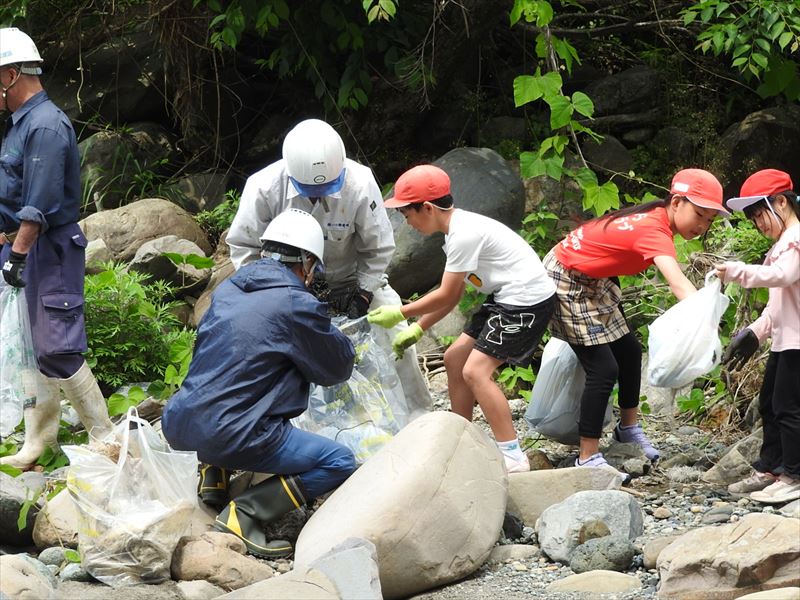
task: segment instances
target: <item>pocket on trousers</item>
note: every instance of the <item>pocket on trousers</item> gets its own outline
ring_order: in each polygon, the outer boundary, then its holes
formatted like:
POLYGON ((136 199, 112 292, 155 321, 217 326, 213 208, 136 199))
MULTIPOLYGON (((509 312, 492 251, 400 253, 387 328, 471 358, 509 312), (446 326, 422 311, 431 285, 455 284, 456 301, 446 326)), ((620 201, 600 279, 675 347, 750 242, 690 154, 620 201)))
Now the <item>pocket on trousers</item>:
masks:
POLYGON ((40 352, 47 354, 81 353, 87 350, 84 320, 84 299, 81 294, 69 293, 54 293, 41 296, 41 300, 44 308, 47 332, 44 336, 46 348, 41 348, 40 352))

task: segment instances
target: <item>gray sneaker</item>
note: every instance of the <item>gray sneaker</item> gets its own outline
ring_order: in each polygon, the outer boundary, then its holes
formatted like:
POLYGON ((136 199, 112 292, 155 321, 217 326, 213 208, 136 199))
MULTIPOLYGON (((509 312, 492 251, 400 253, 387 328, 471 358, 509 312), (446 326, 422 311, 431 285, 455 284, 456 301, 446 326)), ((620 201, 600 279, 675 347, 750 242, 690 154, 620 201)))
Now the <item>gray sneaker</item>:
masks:
POLYGON ((747 495, 753 492, 762 490, 776 482, 778 477, 770 473, 765 473, 754 471, 750 476, 740 481, 729 485, 727 489, 728 493, 735 495, 747 495))
POLYGON ((594 454, 584 461, 580 461, 579 457, 575 459, 575 467, 591 467, 604 468, 615 472, 622 476, 622 483, 624 484, 630 482, 632 478, 630 474, 619 471, 609 464, 604 457, 603 454, 598 452, 594 454))

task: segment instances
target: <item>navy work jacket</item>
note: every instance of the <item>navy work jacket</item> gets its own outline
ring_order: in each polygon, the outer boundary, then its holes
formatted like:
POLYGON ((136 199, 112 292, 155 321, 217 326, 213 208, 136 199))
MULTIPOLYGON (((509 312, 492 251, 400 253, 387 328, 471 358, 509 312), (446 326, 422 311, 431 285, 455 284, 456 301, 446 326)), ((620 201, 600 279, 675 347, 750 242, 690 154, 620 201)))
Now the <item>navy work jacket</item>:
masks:
POLYGON ((307 410, 310 383, 328 386, 343 382, 351 376, 355 354, 352 342, 332 324, 325 305, 319 302, 286 266, 269 257, 244 266, 215 290, 210 307, 198 326, 195 352, 183 385, 167 404, 162 417, 163 432, 172 447, 181 450, 196 450, 201 461, 230 468, 241 468, 237 457, 252 452, 271 452, 279 447, 290 427, 288 420, 307 410))
POLYGON ((77 222, 79 218, 81 195, 80 168, 80 157, 73 127, 66 115, 48 98, 46 92, 42 91, 30 98, 9 117, 6 124, 6 133, 0 148, 0 232, 12 232, 18 230, 21 220, 39 223, 43 234, 49 228, 77 222))

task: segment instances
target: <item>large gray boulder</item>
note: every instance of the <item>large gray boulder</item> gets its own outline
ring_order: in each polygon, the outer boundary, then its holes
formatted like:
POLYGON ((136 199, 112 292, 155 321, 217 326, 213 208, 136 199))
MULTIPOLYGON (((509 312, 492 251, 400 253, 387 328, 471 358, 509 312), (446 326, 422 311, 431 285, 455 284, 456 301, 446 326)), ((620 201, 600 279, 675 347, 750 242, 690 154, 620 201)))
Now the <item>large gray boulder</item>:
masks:
POLYGON ((63 57, 57 63, 47 62, 48 70, 55 64, 58 68, 53 74, 48 73, 48 96, 74 121, 91 122, 99 117, 101 122, 110 123, 163 120, 166 115, 166 104, 163 93, 165 63, 158 37, 143 28, 123 36, 107 39, 99 45, 80 49, 74 55, 63 57))
POLYGON ((203 289, 210 278, 212 272, 211 268, 197 268, 188 262, 179 262, 185 258, 178 259, 177 263, 170 259, 165 254, 177 254, 183 257, 191 255, 205 258, 205 252, 196 244, 188 240, 180 239, 173 235, 168 235, 146 242, 139 247, 129 266, 131 270, 137 271, 167 282, 172 285, 177 297, 182 297, 199 292, 203 289))
POLYGON ((729 600, 751 592, 800 585, 800 520, 771 514, 751 513, 734 523, 697 529, 687 532, 667 546, 658 556, 657 567, 660 578, 659 597, 682 600, 729 600))
POLYGON ((38 501, 45 482, 42 473, 29 472, 13 477, 4 472, 0 472, 0 542, 15 546, 28 546, 32 544, 32 537, 35 520, 39 511, 38 501), (29 500, 37 502, 28 509, 25 526, 21 531, 16 524, 24 503, 29 500))
POLYGON ((46 565, 26 554, 9 554, 0 556, 0 594, 12 600, 48 600, 56 598, 55 591, 57 582, 46 565))
POLYGON ((796 104, 787 104, 781 106, 762 110, 752 113, 740 122, 731 126, 714 145, 715 159, 712 166, 714 173, 719 175, 725 189, 725 198, 738 196, 741 184, 749 175, 758 170, 768 168, 780 169, 789 173, 796 184, 800 179, 800 107, 796 104))
POLYGON ((704 473, 700 478, 705 482, 722 486, 726 486, 739 480, 748 475, 752 470, 752 463, 758 458, 763 437, 763 430, 759 428, 745 438, 741 439, 732 446, 728 450, 713 467, 704 473))
MULTIPOLYGON (((451 190, 456 207, 482 214, 502 222, 515 231, 520 228, 525 205, 525 191, 521 180, 504 158, 491 149, 463 147, 452 150, 432 163, 447 172, 451 179, 451 190)), ((446 258, 442 250, 443 235, 438 233, 427 237, 412 229, 398 211, 390 209, 389 215, 394 231, 396 250, 387 272, 392 286, 403 297, 408 299, 413 293, 425 293, 440 281, 446 258)))
POLYGON ((169 166, 176 156, 174 136, 160 125, 155 123, 138 123, 130 126, 128 131, 107 130, 99 131, 80 142, 78 146, 81 157, 81 181, 85 194, 82 211, 90 212, 113 208, 141 198, 143 193, 152 193, 158 177, 169 173, 169 166))
POLYGON ((386 599, 403 597, 465 577, 477 569, 487 558, 500 535, 506 508, 507 476, 502 456, 494 442, 478 427, 453 413, 435 412, 419 417, 403 429, 332 494, 306 524, 296 543, 295 566, 312 564, 316 559, 349 537, 364 538, 376 546, 382 593, 386 599))
POLYGON ((159 198, 149 198, 140 200, 116 209, 104 211, 90 215, 79 223, 88 240, 103 239, 114 260, 121 261, 130 261, 140 246, 146 242, 169 234, 195 243, 208 255, 212 250, 202 229, 188 212, 169 201, 159 198))
POLYGON ((610 534, 632 540, 642 534, 644 518, 641 508, 633 496, 622 491, 582 491, 574 494, 561 503, 551 506, 542 513, 537 526, 540 548, 553 560, 567 563, 573 551, 581 544, 581 534, 584 530, 584 526, 588 521, 602 522, 607 528, 610 534))

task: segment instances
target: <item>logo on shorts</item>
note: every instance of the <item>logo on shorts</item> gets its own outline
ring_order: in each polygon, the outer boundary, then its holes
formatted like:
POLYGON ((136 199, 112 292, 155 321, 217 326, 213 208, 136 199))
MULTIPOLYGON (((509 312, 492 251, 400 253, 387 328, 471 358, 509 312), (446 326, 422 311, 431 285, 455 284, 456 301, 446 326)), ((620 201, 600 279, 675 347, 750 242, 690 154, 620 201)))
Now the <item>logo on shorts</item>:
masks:
POLYGON ((600 334, 604 332, 606 328, 602 325, 591 325, 589 326, 588 326, 587 330, 589 334, 600 334))
POLYGON ((477 287, 481 287, 482 285, 482 280, 474 273, 470 273, 466 278, 468 282, 477 287))
POLYGON ((504 321, 503 316, 498 314, 493 315, 486 321, 490 329, 485 338, 487 342, 497 345, 502 345, 503 341, 503 334, 512 335, 518 333, 524 328, 532 328, 536 317, 535 313, 520 313, 504 321))

